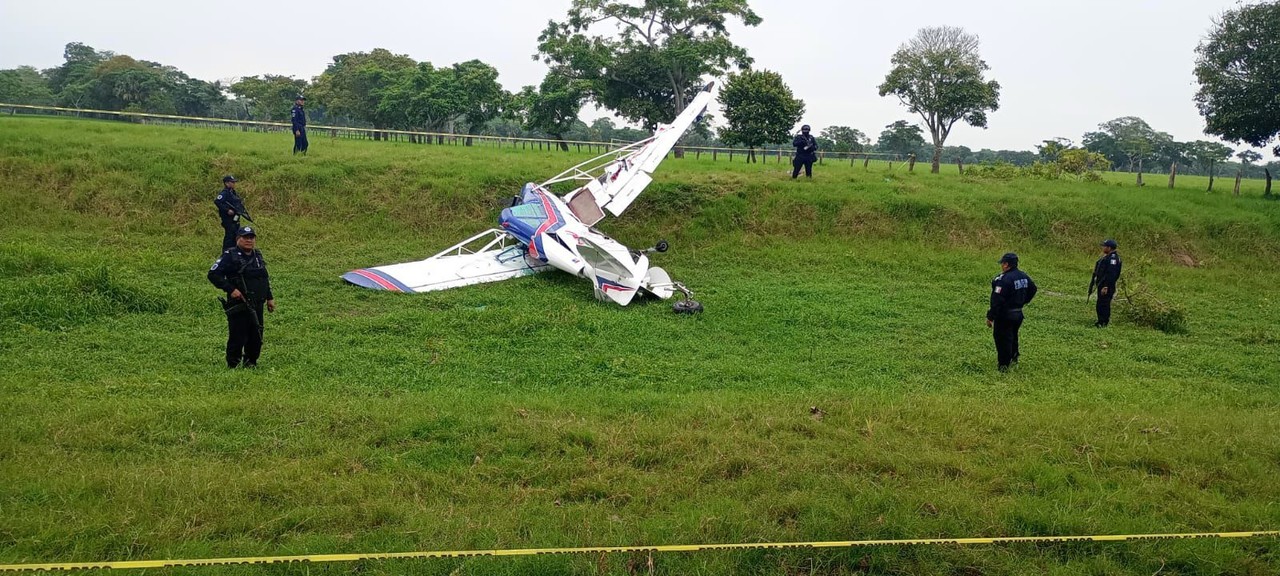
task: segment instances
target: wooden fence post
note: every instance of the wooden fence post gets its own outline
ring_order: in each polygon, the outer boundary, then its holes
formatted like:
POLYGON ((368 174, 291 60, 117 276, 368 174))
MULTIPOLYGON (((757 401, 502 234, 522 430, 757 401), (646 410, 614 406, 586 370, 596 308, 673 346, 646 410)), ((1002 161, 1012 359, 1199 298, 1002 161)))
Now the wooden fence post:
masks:
POLYGON ((1177 172, 1178 165, 1175 161, 1171 166, 1170 171, 1168 185, 1169 190, 1175 188, 1175 180, 1177 172))
POLYGON ((1238 170, 1237 175, 1235 180, 1234 191, 1233 195, 1237 197, 1240 195, 1240 190, 1242 175, 1242 170, 1238 170))
POLYGON ((1272 177, 1269 171, 1269 168, 1264 168, 1264 170, 1266 181, 1266 185, 1264 193, 1264 197, 1269 198, 1271 197, 1271 193, 1272 177))
POLYGON ((908 161, 908 171, 913 173, 914 169, 914 166, 916 162, 916 158, 914 154, 910 154, 908 161))
POLYGON ((964 171, 963 161, 959 157, 958 159, 957 157, 956 162, 958 169, 959 174, 963 175, 964 171))
POLYGON ((870 159, 869 155, 864 155, 864 170, 868 169, 869 167, 869 163, 870 159))

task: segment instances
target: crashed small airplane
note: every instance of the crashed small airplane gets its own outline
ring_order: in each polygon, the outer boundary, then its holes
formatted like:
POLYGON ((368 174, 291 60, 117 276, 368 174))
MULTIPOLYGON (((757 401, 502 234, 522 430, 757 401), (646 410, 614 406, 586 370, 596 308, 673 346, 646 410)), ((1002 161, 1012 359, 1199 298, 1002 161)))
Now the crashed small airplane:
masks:
POLYGON ((713 84, 707 84, 670 125, 660 125, 652 137, 626 146, 577 165, 540 184, 526 183, 520 196, 499 215, 499 227, 484 231, 425 260, 353 270, 341 276, 349 283, 372 289, 408 292, 428 292, 531 275, 554 268, 591 280, 596 298, 626 306, 639 292, 665 299, 680 291, 684 298, 673 305, 674 311, 686 313, 699 312, 702 307, 683 284, 673 281, 661 267, 649 267, 648 253, 667 251, 667 242, 659 241, 654 248, 633 251, 593 227, 605 217, 605 210, 619 217, 652 181, 651 175, 680 138, 701 117, 713 96, 713 84), (566 181, 582 185, 561 197, 549 191, 551 186, 566 181))

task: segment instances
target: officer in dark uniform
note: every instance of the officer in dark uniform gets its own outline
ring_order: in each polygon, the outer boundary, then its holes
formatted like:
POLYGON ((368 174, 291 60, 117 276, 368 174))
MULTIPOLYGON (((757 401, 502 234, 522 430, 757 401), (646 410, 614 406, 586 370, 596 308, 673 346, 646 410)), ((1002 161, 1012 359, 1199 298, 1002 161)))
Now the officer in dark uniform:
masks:
POLYGON ((223 252, 236 244, 236 233, 241 225, 241 219, 252 221, 244 206, 242 199, 235 190, 237 179, 231 175, 226 175, 223 179, 224 188, 215 198, 214 202, 219 214, 224 232, 222 247, 223 252))
POLYGON ((1024 319, 1022 308, 1032 301, 1037 292, 1037 287, 1030 277, 1018 268, 1018 256, 1014 253, 1006 253, 999 261, 1003 273, 994 278, 991 284, 990 305, 987 315, 987 325, 992 328, 998 359, 998 369, 1003 372, 1008 370, 1010 364, 1018 362, 1019 354, 1019 331, 1024 319))
POLYGON ((304 109, 305 97, 299 94, 295 100, 295 104, 291 112, 291 117, 292 129, 295 139, 293 151, 295 155, 300 152, 306 155, 308 147, 308 142, 306 132, 306 114, 304 109))
POLYGON ((812 178, 812 165, 817 159, 816 151, 817 145, 816 140, 810 133, 810 126, 806 124, 802 126, 801 133, 794 138, 793 145, 796 149, 793 159, 793 168, 792 179, 797 178, 802 166, 804 169, 807 178, 812 178))
POLYGON ((1116 291, 1116 285, 1121 273, 1122 264, 1117 251, 1117 243, 1110 238, 1102 242, 1102 256, 1096 261, 1090 286, 1098 286, 1098 296, 1096 304, 1097 320, 1094 327, 1106 327, 1109 323, 1111 312, 1111 304, 1116 291))
POLYGON ((271 289, 266 263, 260 252, 256 250, 256 231, 250 227, 244 227, 237 230, 236 245, 223 253, 213 265, 207 275, 208 281, 228 294, 224 304, 228 325, 228 338, 226 348, 226 361, 229 368, 235 368, 243 362, 243 368, 255 368, 262 349, 264 320, 263 310, 274 312, 276 307, 271 289))

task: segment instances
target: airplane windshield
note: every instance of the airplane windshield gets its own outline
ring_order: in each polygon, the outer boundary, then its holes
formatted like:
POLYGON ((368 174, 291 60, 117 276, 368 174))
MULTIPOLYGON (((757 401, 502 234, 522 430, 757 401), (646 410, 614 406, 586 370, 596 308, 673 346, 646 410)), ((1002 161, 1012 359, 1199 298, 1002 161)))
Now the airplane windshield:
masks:
POLYGON ((513 216, 519 219, 536 223, 545 220, 547 217, 545 210, 540 202, 536 203, 526 203, 511 207, 510 211, 513 216))

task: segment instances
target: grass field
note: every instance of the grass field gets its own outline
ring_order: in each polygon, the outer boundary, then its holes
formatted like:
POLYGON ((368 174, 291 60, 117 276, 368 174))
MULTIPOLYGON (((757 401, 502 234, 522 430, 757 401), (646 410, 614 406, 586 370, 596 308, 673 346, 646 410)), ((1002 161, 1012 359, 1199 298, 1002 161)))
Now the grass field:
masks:
MULTIPOLYGON (((1116 182, 995 181, 834 164, 817 167, 814 181, 791 181, 785 166, 670 159, 631 212, 600 227, 633 247, 666 237, 674 247, 655 261, 694 289, 707 312, 686 318, 659 301, 622 308, 595 302, 586 281, 552 274, 422 296, 357 290, 337 280, 348 269, 421 258, 492 224, 500 207, 525 181, 545 179, 585 154, 313 139, 311 156, 291 157, 287 135, 0 116, 0 200, 6 208, 0 238, 0 563, 216 557, 312 553, 690 543, 1179 532, 1280 529, 1280 309, 1280 204, 1259 198, 1261 183, 1205 194, 1203 178, 1179 177, 1179 188, 1116 182), (235 173, 257 222, 280 308, 269 318, 261 369, 230 372, 221 366, 225 324, 205 275, 222 239, 211 202, 223 173, 235 173), (1128 277, 1186 312, 1187 331, 1169 334, 1122 320, 1099 332, 1084 294, 1099 239, 1119 239, 1128 277), (983 312, 997 256, 1015 249, 1043 292, 1029 308, 1020 367, 999 375, 983 312)), ((1168 542, 725 552, 654 555, 654 574, 1274 574, 1280 571, 1280 547, 1271 539, 1168 542)), ((647 556, 633 554, 172 570, 180 574, 418 574, 649 573, 647 556)))

